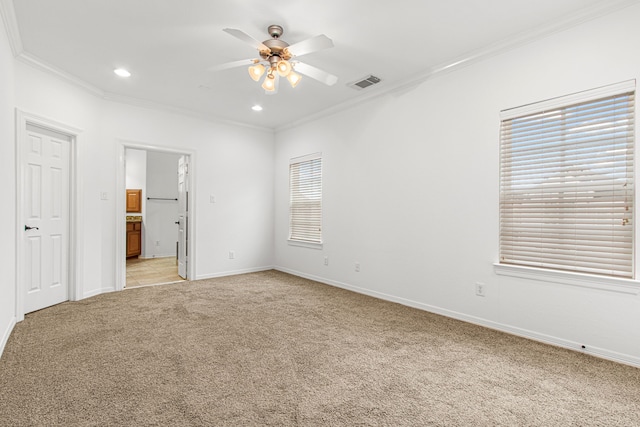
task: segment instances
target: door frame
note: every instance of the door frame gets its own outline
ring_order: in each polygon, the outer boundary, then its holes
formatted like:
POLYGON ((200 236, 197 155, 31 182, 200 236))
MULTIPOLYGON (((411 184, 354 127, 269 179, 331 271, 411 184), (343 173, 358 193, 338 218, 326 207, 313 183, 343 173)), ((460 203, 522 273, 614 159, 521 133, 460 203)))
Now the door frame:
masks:
POLYGON ((27 135, 27 124, 43 128, 66 135, 70 138, 69 165, 69 214, 68 223, 69 237, 68 272, 68 291, 69 301, 76 301, 82 299, 83 291, 81 278, 82 274, 81 268, 83 264, 82 236, 81 231, 82 216, 81 207, 78 201, 78 195, 82 193, 82 187, 79 178, 79 151, 82 129, 45 117, 16 108, 16 126, 15 149, 16 173, 16 211, 16 238, 16 322, 24 320, 25 313, 23 292, 25 276, 24 271, 25 266, 23 233, 24 221, 23 217, 24 211, 23 207, 25 202, 23 181, 25 177, 24 157, 22 144, 27 135))
POLYGON ((126 157, 126 149, 133 149, 167 153, 184 155, 189 157, 188 185, 189 191, 188 205, 189 217, 189 227, 187 231, 188 247, 189 258, 187 268, 187 280, 195 280, 195 250, 196 246, 195 237, 196 221, 195 208, 196 192, 194 174, 195 176, 196 151, 182 148, 152 145, 134 141, 118 139, 117 150, 117 162, 118 168, 117 172, 115 202, 116 210, 116 252, 115 256, 116 264, 116 276, 115 291, 124 290, 126 283, 126 167, 125 163, 126 157))

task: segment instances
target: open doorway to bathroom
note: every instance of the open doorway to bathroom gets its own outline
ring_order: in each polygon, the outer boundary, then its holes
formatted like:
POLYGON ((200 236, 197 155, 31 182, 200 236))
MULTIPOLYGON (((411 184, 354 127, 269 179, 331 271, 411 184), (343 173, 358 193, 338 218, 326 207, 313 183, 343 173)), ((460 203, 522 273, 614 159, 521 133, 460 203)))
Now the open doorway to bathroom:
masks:
POLYGON ((188 183, 187 176, 189 156, 182 153, 152 150, 144 148, 126 147, 124 151, 126 207, 126 248, 125 281, 122 288, 130 288, 186 281, 188 275, 187 266, 188 210, 188 183))

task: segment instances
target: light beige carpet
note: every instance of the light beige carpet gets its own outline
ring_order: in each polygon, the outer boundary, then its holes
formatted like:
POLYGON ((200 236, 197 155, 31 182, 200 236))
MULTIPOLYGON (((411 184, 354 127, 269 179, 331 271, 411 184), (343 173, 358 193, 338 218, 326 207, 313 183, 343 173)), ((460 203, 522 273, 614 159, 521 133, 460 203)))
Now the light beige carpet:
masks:
POLYGON ((223 278, 128 290, 61 305, 30 314, 15 328, 0 362, 0 424, 8 426, 263 426, 640 426, 640 370, 527 340, 428 313, 349 292, 274 271, 223 278))

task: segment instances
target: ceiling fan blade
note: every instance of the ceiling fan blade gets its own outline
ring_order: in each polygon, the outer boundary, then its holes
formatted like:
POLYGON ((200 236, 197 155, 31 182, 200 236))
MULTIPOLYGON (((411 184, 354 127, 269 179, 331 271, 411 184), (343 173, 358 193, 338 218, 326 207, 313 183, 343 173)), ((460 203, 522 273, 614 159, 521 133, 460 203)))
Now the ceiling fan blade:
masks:
POLYGON ((334 85, 338 80, 337 76, 331 74, 327 72, 307 64, 300 62, 296 62, 294 65, 294 69, 295 71, 305 75, 321 82, 329 86, 334 85))
POLYGON ((242 66, 250 66, 260 61, 256 59, 245 59, 243 60, 235 61, 227 63, 216 65, 209 68, 208 67, 208 71, 212 71, 214 72, 242 66))
POLYGON ((258 41, 252 37, 241 30, 229 28, 225 28, 223 31, 241 40, 250 45, 256 49, 260 51, 270 51, 270 49, 261 42, 258 41))
POLYGON ((299 56, 314 52, 325 49, 330 48, 334 46, 332 40, 322 33, 321 35, 316 36, 291 45, 286 48, 293 56, 299 56))

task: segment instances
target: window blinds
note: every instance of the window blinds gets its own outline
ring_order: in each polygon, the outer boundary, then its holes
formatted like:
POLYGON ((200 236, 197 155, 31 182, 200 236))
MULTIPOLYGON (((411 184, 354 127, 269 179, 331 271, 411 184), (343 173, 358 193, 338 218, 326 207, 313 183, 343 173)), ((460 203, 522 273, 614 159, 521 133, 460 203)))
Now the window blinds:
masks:
POLYGON ((322 161, 320 153, 299 158, 292 159, 290 163, 290 228, 289 239, 299 241, 313 243, 322 243, 322 161))
POLYGON ((500 263, 633 278, 634 205, 634 90, 622 92, 565 106, 554 106, 520 116, 503 118, 501 127, 500 208, 500 263))

